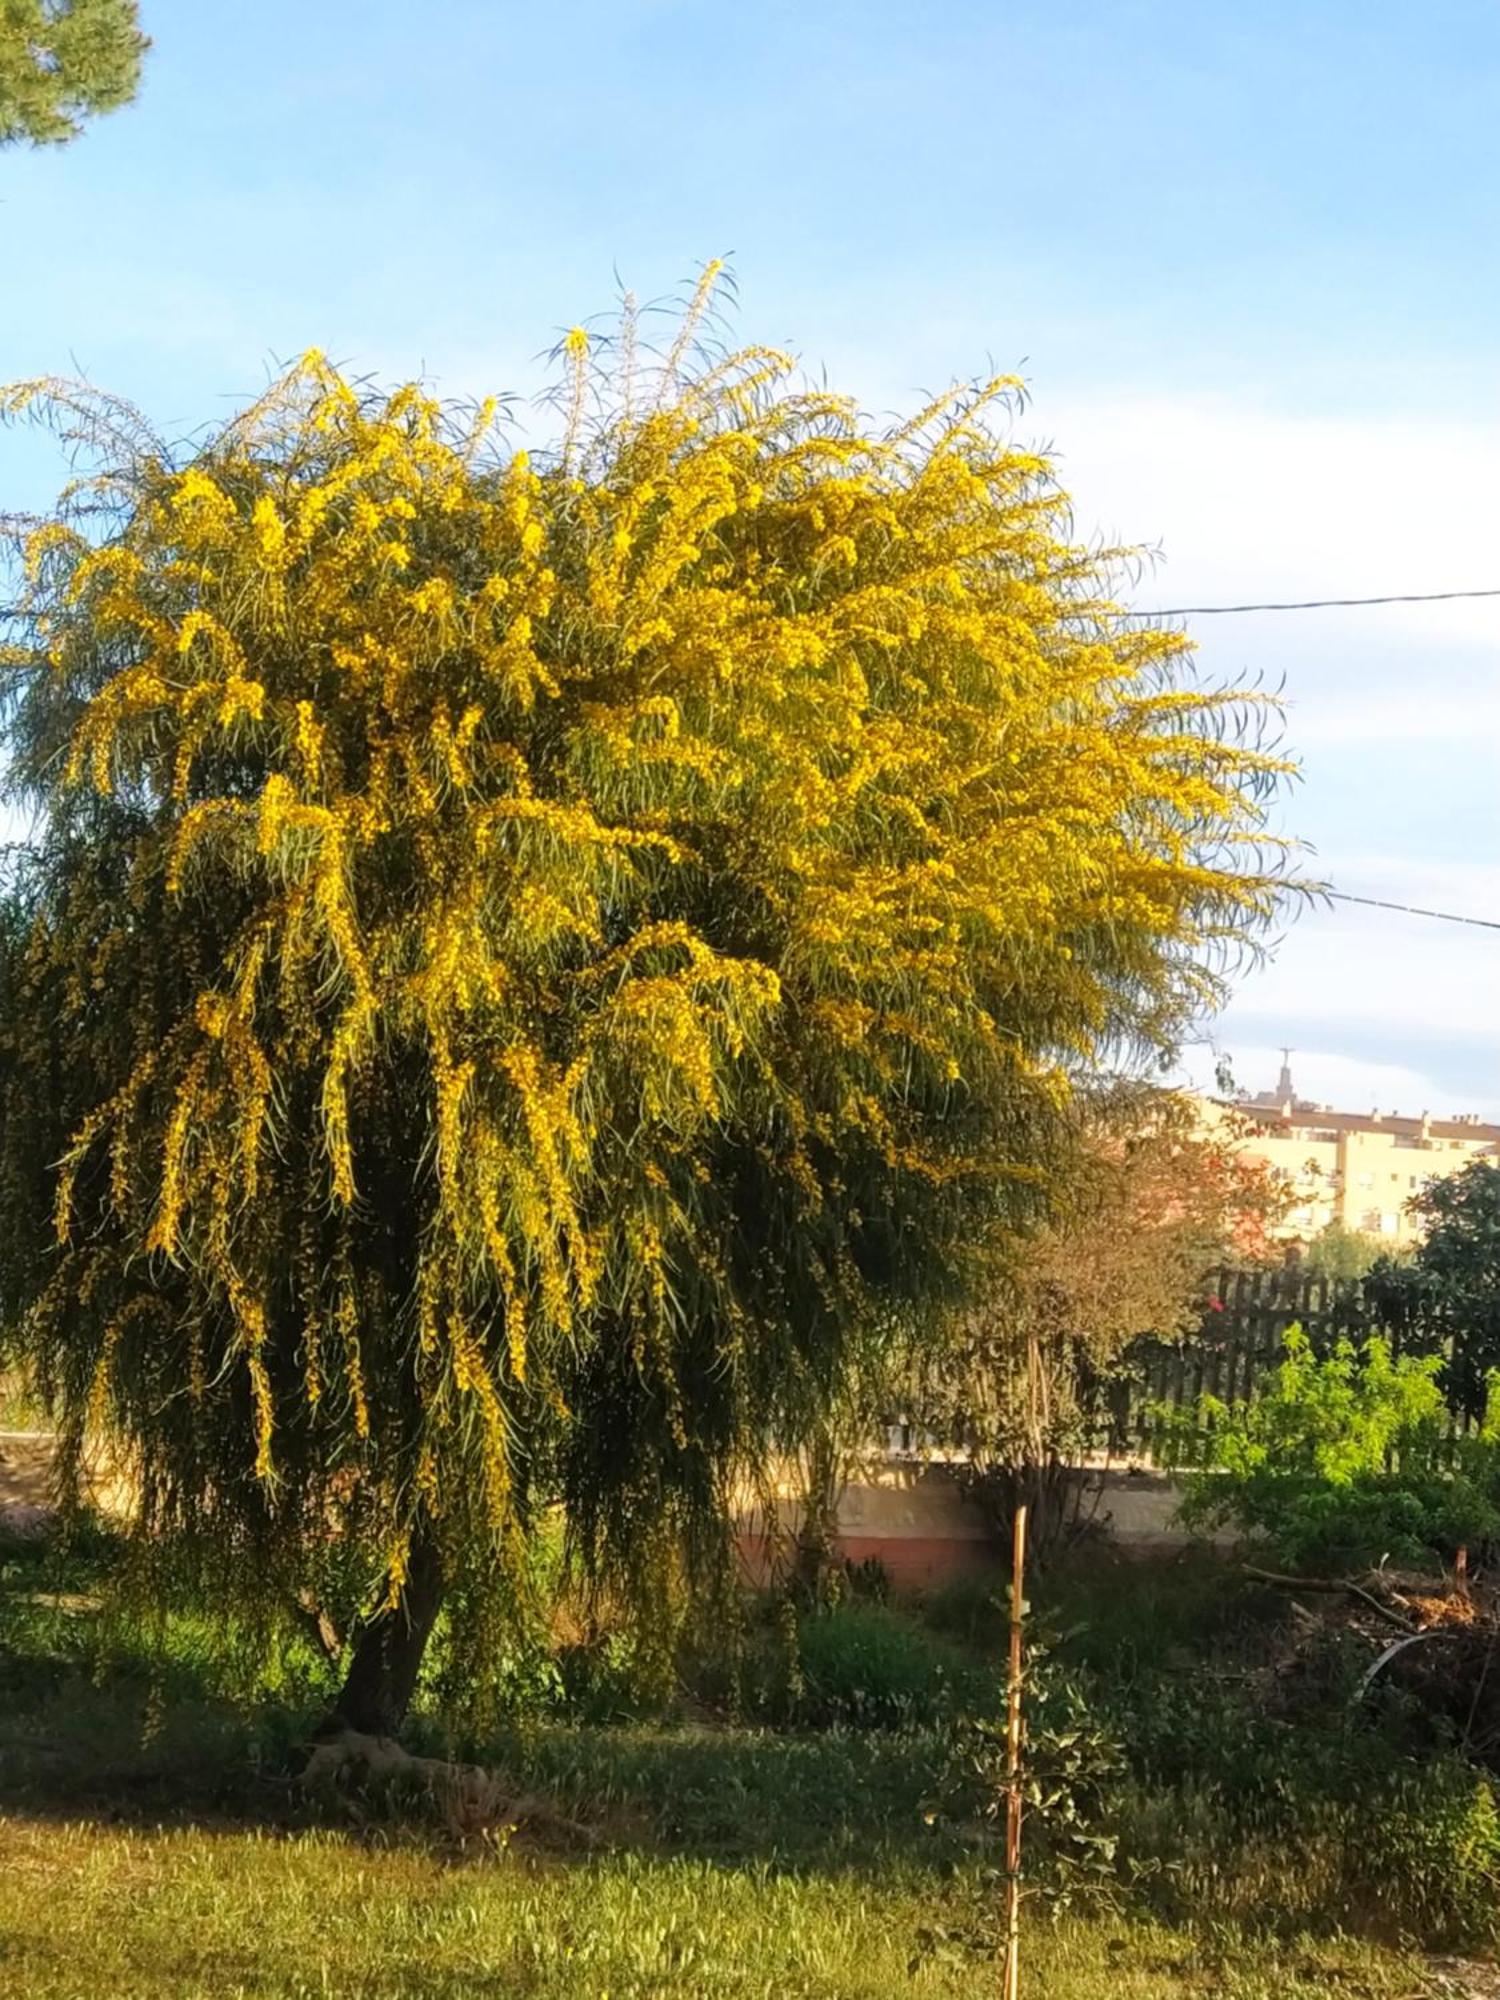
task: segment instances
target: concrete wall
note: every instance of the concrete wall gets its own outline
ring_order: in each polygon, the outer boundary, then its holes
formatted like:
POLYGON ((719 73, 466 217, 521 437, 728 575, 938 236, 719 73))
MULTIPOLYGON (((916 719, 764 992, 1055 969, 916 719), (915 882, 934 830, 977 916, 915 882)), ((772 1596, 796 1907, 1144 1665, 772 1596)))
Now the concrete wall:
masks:
MULTIPOLYGON (((965 1499, 948 1465, 893 1461, 868 1467, 844 1489, 838 1512, 837 1552, 850 1562, 878 1559, 897 1590, 929 1590, 963 1578, 988 1577, 1004 1572, 1007 1557, 991 1540, 978 1510, 965 1499)), ((1189 1539, 1174 1519, 1179 1494, 1167 1475, 1153 1471, 1126 1471, 1100 1467, 1086 1471, 1085 1516, 1125 1552, 1145 1556, 1176 1551, 1189 1539)), ((783 1556, 800 1523, 800 1511, 790 1496, 778 1501, 775 1523, 768 1523, 758 1508, 747 1508, 740 1522, 740 1544, 748 1572, 758 1582, 770 1575, 779 1546, 783 1556)))
POLYGON ((52 1439, 48 1434, 29 1432, 0 1432, 0 1506, 51 1507, 54 1499, 52 1471, 52 1439))
MULTIPOLYGON (((840 1555, 854 1563, 877 1559, 898 1591, 928 1591, 959 1579, 999 1576, 1007 1558, 992 1542, 978 1510, 964 1499, 950 1466, 894 1458, 871 1464, 846 1486, 839 1506, 837 1544, 840 1555)), ((1170 1480, 1161 1473, 1097 1468, 1087 1472, 1086 1512, 1097 1502, 1094 1523, 1126 1552, 1144 1555, 1175 1550, 1187 1539, 1173 1519, 1177 1496, 1170 1480)), ((0 1433, 0 1521, 10 1508, 19 1522, 53 1505, 52 1440, 43 1433, 0 1433)), ((788 1479, 770 1522, 758 1507, 747 1504, 739 1520, 739 1541, 747 1571, 754 1581, 766 1581, 800 1525, 800 1512, 788 1479)), ((124 1507, 124 1488, 101 1473, 92 1497, 108 1511, 124 1507)))
MULTIPOLYGON (((0 1522, 8 1509, 14 1511, 17 1522, 27 1521, 39 1510, 51 1512, 57 1499, 54 1471, 55 1440, 49 1432, 0 1432, 0 1522)), ((101 1460, 84 1466, 83 1485, 87 1502, 105 1513, 123 1515, 131 1502, 128 1485, 119 1473, 101 1460)))

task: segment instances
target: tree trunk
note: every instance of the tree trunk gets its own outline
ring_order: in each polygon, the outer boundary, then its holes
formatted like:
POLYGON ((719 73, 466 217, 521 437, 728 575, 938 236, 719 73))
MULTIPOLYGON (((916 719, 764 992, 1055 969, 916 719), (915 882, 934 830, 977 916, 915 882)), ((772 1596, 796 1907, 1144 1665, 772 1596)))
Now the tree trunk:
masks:
POLYGON ((811 1601, 821 1600, 834 1559, 838 1523, 839 1481, 839 1456, 831 1427, 819 1427, 809 1448, 804 1486, 802 1519, 795 1545, 792 1575, 793 1586, 811 1601))
POLYGON ((381 1612, 358 1629, 346 1678, 330 1719, 336 1726, 371 1736, 394 1736, 403 1723, 414 1692, 424 1652, 442 1602, 444 1585, 441 1558, 430 1524, 420 1524, 414 1533, 400 1602, 394 1609, 381 1612))

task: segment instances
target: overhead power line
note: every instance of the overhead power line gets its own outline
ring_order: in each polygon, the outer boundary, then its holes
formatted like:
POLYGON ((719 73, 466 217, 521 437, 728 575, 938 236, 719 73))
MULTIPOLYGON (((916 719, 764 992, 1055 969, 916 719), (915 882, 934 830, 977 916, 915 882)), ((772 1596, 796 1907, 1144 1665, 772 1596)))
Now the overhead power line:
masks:
POLYGON ((1325 892, 1330 899, 1419 917, 1500 931, 1500 920, 1490 919, 1357 895, 1330 889, 1325 892))
POLYGON ((1226 615, 1266 612, 1292 612, 1313 610, 1500 598, 1500 587, 1489 588, 1298 601, 1205 605, 1124 612, 1123 616, 1135 619, 1160 619, 1191 616, 1226 615))

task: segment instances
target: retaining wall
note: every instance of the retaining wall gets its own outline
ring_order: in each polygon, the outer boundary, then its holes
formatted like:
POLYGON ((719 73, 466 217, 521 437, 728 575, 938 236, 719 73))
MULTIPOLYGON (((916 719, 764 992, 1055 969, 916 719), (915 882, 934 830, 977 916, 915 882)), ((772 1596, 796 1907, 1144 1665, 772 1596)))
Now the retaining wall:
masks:
MULTIPOLYGON (((989 1576, 1005 1566, 1003 1553, 997 1550, 977 1509, 965 1500, 949 1465, 896 1458, 872 1464, 846 1486, 838 1508, 837 1552, 850 1562, 879 1561, 898 1590, 929 1590, 962 1578, 989 1576)), ((1178 1495, 1169 1477, 1155 1470, 1093 1468, 1082 1475, 1090 1483, 1086 1503, 1098 1528, 1127 1553, 1145 1555, 1174 1552, 1188 1540, 1174 1519, 1178 1495)), ((0 1433, 0 1509, 50 1507, 53 1503, 52 1440, 46 1433, 0 1433)), ((790 1478, 782 1481, 774 1522, 768 1521, 759 1507, 747 1504, 738 1521, 739 1542, 748 1571, 758 1579, 770 1574, 778 1548, 785 1549, 801 1521, 790 1478)), ((114 1512, 124 1506, 124 1487, 102 1470, 93 1483, 94 1503, 114 1512)))
MULTIPOLYGON (((869 1466, 845 1488, 838 1508, 837 1552, 848 1561, 879 1560, 897 1590, 928 1590, 964 1578, 989 1576, 1005 1566, 1005 1555, 996 1548, 977 1509, 964 1498, 951 1468, 944 1464, 896 1461, 869 1466)), ((1190 1539, 1174 1518, 1180 1494, 1169 1476, 1156 1470, 1097 1467, 1086 1470, 1085 1515, 1091 1513, 1096 1528, 1127 1553, 1146 1556, 1176 1552, 1190 1539)), ((768 1522, 759 1507, 747 1507, 739 1522, 740 1547, 749 1573, 759 1581, 770 1573, 777 1547, 786 1548, 800 1524, 800 1510, 790 1491, 777 1502, 775 1523, 768 1522)))

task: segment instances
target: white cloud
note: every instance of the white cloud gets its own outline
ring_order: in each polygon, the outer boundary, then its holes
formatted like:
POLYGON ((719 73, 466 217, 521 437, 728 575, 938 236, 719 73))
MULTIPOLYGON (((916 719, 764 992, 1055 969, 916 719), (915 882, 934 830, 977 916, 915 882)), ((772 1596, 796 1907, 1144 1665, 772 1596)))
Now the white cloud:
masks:
MULTIPOLYGON (((1500 932, 1348 904, 1309 908, 1290 928, 1271 961, 1242 980, 1211 1032, 1215 1045, 1232 1056, 1238 1081, 1254 1091, 1274 1083, 1278 1040, 1295 1045, 1298 1087, 1304 1094, 1346 1106, 1448 1115, 1469 1109, 1500 1118, 1500 932)), ((1500 862, 1470 862, 1446 867, 1395 856, 1351 856, 1330 873, 1351 892, 1500 921, 1500 862)), ((1211 1073, 1213 1059, 1200 1049, 1189 1057, 1196 1075, 1211 1073)))
MULTIPOLYGON (((1500 588, 1500 559, 1494 540, 1494 469, 1500 449, 1500 424, 1401 417, 1306 417, 1209 399, 1070 398, 1036 413, 1058 445, 1060 475, 1074 498, 1080 532, 1160 547, 1164 560, 1140 580, 1133 601, 1145 608, 1500 588)), ((1478 731, 1500 738, 1500 685, 1493 670, 1500 641, 1500 599, 1189 620, 1209 664, 1242 665, 1286 682, 1292 747, 1387 742, 1473 742, 1478 731)))
MULTIPOLYGON (((1494 479, 1500 424, 1405 416, 1306 417, 1218 400, 1094 396, 1043 405, 1036 428, 1055 438, 1080 533, 1161 544, 1167 560, 1138 586, 1133 602, 1148 607, 1500 587, 1494 532, 1494 479)), ((1320 848, 1308 870, 1349 892, 1500 920, 1500 862, 1494 764, 1500 740, 1500 599, 1188 621, 1210 671, 1248 671, 1285 684, 1290 751, 1307 753, 1306 783, 1285 809, 1290 828, 1316 830, 1320 848)), ((1295 1045, 1298 1089, 1355 1108, 1500 1111, 1500 933, 1338 903, 1309 910, 1291 928, 1271 963, 1244 979, 1213 1033, 1252 1091, 1274 1083, 1281 1040, 1295 1045)), ((1211 1078, 1212 1057, 1193 1057, 1200 1082, 1211 1078)))
MULTIPOLYGON (((1323 1047, 1294 1048, 1290 1062, 1298 1098, 1344 1110, 1371 1110, 1409 1116, 1428 1110, 1439 1116, 1478 1106, 1450 1106, 1435 1081, 1421 1070, 1392 1063, 1364 1062, 1323 1047)), ((1283 1057, 1281 1046, 1236 1044, 1230 1054, 1235 1085, 1254 1094, 1275 1087, 1283 1057)), ((1195 1088, 1212 1091, 1217 1087, 1214 1055, 1208 1050, 1189 1051, 1182 1066, 1185 1079, 1195 1088)))
POLYGON ((1465 682, 1420 692, 1366 690, 1356 702, 1334 694, 1294 694, 1287 702, 1287 729, 1289 740, 1296 749, 1306 750, 1345 745, 1433 743, 1467 744, 1500 743, 1500 680, 1488 686, 1474 687, 1465 682))
MULTIPOLYGON (((1168 561, 1141 587, 1141 605, 1258 601, 1500 586, 1492 523, 1500 424, 1402 417, 1314 418, 1205 399, 1079 397, 1040 409, 1036 418, 1057 439, 1062 477, 1075 499, 1081 528, 1097 523, 1107 534, 1161 545, 1168 561)), ((1392 606, 1378 614, 1405 639, 1500 641, 1500 603, 1392 606)), ((1357 615, 1319 613, 1316 634, 1331 633, 1357 615)))

